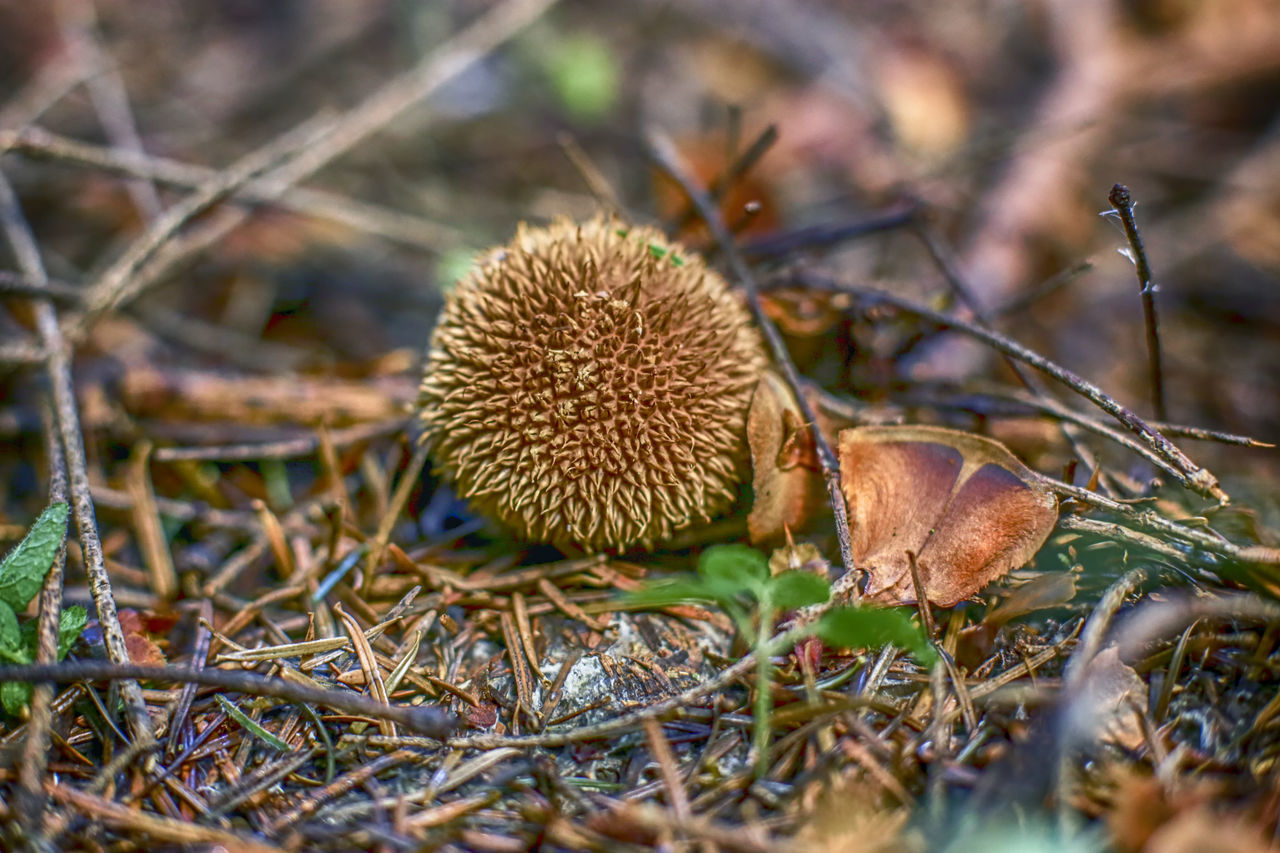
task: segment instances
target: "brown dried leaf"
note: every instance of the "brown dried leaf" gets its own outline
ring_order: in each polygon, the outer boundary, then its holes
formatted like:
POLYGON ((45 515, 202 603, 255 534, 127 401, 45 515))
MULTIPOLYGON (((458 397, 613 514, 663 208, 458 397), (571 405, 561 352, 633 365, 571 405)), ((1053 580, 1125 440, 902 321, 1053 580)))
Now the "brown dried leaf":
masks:
POLYGON ((907 552, 915 554, 926 597, 932 604, 948 607, 976 594, 982 587, 1027 562, 1043 544, 1057 520, 1057 506, 1053 494, 999 442, 967 433, 930 426, 883 426, 845 430, 840 433, 839 450, 843 493, 848 504, 854 560, 871 575, 867 595, 882 602, 913 603, 916 599, 907 552))
POLYGON ((753 471, 754 502, 747 521, 752 544, 776 544, 782 541, 785 529, 796 530, 804 527, 814 512, 824 504, 825 499, 817 456, 811 433, 801 416, 798 404, 782 378, 772 371, 766 371, 757 385, 748 414, 747 433, 753 471))

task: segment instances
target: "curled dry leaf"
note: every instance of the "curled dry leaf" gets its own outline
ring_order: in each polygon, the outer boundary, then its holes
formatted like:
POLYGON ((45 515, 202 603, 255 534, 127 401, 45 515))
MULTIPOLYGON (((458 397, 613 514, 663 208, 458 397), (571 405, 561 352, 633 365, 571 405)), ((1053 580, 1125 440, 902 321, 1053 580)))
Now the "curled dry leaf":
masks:
POLYGON ((794 396, 782 378, 772 371, 765 371, 757 384, 747 416, 747 436, 753 471, 754 502, 747 523, 752 544, 780 544, 788 530, 796 531, 804 527, 815 512, 825 505, 826 498, 820 473, 821 468, 811 432, 803 419, 794 396))
POLYGON ((1074 686, 1069 683, 1063 717, 1064 739, 1068 747, 1074 750, 1088 750, 1098 742, 1110 743, 1132 751, 1145 742, 1138 716, 1148 712, 1148 697, 1145 683, 1132 667, 1121 659, 1118 648, 1113 645, 1102 650, 1086 663, 1080 679, 1074 686))
POLYGON ((884 602, 911 603, 916 601, 909 554, 914 554, 925 595, 932 604, 948 607, 976 594, 983 586, 1029 561, 1044 543, 1057 520, 1057 506, 1053 494, 1001 444, 983 437, 938 427, 918 426, 885 426, 845 430, 840 433, 839 448, 842 488, 849 510, 853 553, 857 566, 870 574, 867 597, 884 602))

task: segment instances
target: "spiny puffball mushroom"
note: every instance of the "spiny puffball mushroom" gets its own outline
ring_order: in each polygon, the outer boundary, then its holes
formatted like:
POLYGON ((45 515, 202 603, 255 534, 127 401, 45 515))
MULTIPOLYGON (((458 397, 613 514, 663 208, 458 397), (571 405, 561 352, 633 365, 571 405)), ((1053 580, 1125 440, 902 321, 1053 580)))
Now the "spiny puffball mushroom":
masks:
POLYGON ((653 229, 599 217, 579 225, 562 219, 547 227, 520 226, 510 245, 490 251, 448 296, 435 330, 419 396, 419 421, 436 469, 477 510, 506 524, 523 539, 595 550, 652 544, 697 521, 706 521, 729 508, 746 473, 745 423, 751 395, 766 362, 761 340, 743 303, 703 260, 653 229))

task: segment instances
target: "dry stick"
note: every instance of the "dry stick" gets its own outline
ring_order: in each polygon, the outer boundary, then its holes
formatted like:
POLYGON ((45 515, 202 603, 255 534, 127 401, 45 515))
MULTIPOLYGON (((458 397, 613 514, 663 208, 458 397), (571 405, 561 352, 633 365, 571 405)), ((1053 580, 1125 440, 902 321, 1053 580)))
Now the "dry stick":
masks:
MULTIPOLYGON (((226 445, 158 448, 152 455, 153 460, 159 462, 186 461, 248 461, 298 458, 312 455, 320 449, 320 440, 314 432, 302 437, 257 443, 246 443, 226 445)), ((361 424, 331 431, 330 440, 335 448, 342 448, 368 440, 402 432, 409 422, 408 418, 401 417, 392 419, 361 424)))
MULTIPOLYGON (((45 806, 44 777, 48 767, 53 695, 52 686, 41 684, 34 687, 29 707, 30 716, 19 769, 18 818, 32 837, 39 838, 44 835, 44 810, 45 806)), ((63 585, 66 551, 65 535, 40 591, 37 633, 38 641, 36 663, 45 664, 56 662, 59 645, 59 626, 62 609, 63 585)), ((49 503, 66 502, 68 498, 68 478, 53 409, 47 402, 43 409, 49 471, 49 503)))
POLYGON ((1022 312, 1073 281, 1077 278, 1093 269, 1093 262, 1085 260, 1052 275, 992 309, 995 316, 1001 318, 1022 312))
POLYGON ((611 184, 573 134, 567 131, 560 131, 556 137, 557 143, 566 157, 582 179, 588 190, 597 202, 609 212, 627 220, 632 218, 611 184))
POLYGON ((290 702, 323 705, 344 713, 393 722, 438 741, 446 737, 457 728, 456 717, 445 709, 435 706, 389 705, 367 696, 347 690, 330 690, 278 679, 271 679, 252 672, 194 668, 189 666, 168 666, 160 667, 86 660, 43 665, 0 665, 0 682, 15 681, 62 683, 95 680, 143 680, 167 683, 194 683, 247 694, 266 696, 290 702))
MULTIPOLYGON (((85 452, 71 373, 69 348, 61 333, 56 312, 50 302, 41 300, 34 304, 37 328, 47 353, 46 368, 51 389, 59 436, 69 475, 71 500, 84 562, 109 658, 118 665, 130 661, 117 613, 109 576, 106 570, 89 485, 85 452)), ((24 275, 41 281, 46 275, 36 242, 10 184, 0 171, 0 214, 5 232, 24 275)), ((134 737, 145 743, 152 739, 151 723, 137 682, 128 681, 120 686, 134 737)))
POLYGON ((832 225, 825 224, 800 228, 752 240, 743 244, 740 249, 743 255, 755 262, 762 262, 789 257, 799 250, 824 248, 872 234, 895 230, 910 225, 917 215, 917 207, 912 203, 906 203, 868 220, 832 225))
MULTIPOLYGON (((1162 470, 1168 470, 1168 463, 1152 451, 1123 432, 1073 409, 1051 397, 1033 398, 1014 391, 1000 389, 990 390, 981 387, 977 393, 997 401, 1010 401, 1077 424, 1082 427, 1110 439, 1143 456, 1162 470)), ((1273 448, 1274 444, 1263 442, 1248 436, 1197 427, 1159 422, 1149 422, 1153 429, 1157 429, 1162 435, 1188 438, 1253 448, 1273 448)))
POLYGON ((715 204, 682 168, 674 144, 667 136, 652 130, 649 135, 649 150, 656 162, 681 186, 703 218, 715 241, 724 253, 734 274, 744 291, 757 322, 764 334, 775 359, 796 399, 802 414, 813 436, 826 483, 835 523, 845 575, 851 579, 844 584, 841 591, 857 592, 849 586, 859 578, 852 552, 847 509, 841 487, 839 463, 819 426, 815 412, 802 390, 800 376, 776 327, 761 306, 756 279, 734 242, 715 204))
POLYGON ((292 826, 312 814, 328 801, 348 792, 384 771, 418 757, 418 753, 408 749, 400 749, 378 757, 334 780, 268 821, 263 826, 263 833, 268 836, 275 836, 283 827, 292 826))
POLYGON ((300 181, 351 149, 382 128, 538 18, 559 0, 508 0, 482 16, 421 61, 413 69, 388 83, 338 119, 333 132, 320 144, 311 148, 268 177, 269 182, 288 185, 300 181))
POLYGON ((1263 441, 1247 436, 1223 431, 1167 422, 1152 422, 1151 426, 1164 434, 1169 436, 1189 438, 1194 440, 1209 441, 1254 448, 1262 448, 1267 449, 1276 447, 1276 443, 1263 441))
POLYGON ((427 461, 428 449, 425 443, 419 443, 408 463, 395 489, 386 513, 380 521, 374 536, 370 541, 367 565, 370 574, 375 572, 384 555, 395 522, 402 512, 427 461))
POLYGON ((67 282, 50 280, 42 284, 36 279, 10 271, 0 270, 0 295, 46 299, 58 303, 75 305, 80 302, 82 294, 80 288, 67 282))
MULTIPOLYGON (((92 71, 80 63, 58 54, 47 54, 47 60, 37 72, 35 78, 26 84, 0 112, 0 127, 24 128, 35 121, 55 104, 62 100, 68 93, 83 82, 92 71)), ((4 134, 0 131, 0 156, 10 150, 4 134)))
MULTIPOLYGON (((1255 546, 1243 546, 1226 539, 1216 532, 1179 524, 1150 509, 1139 509, 1133 506, 1044 475, 1037 475, 1045 485, 1059 494, 1124 516, 1139 525, 1166 535, 1176 537, 1206 551, 1244 562, 1269 563, 1280 563, 1280 552, 1276 549, 1260 549, 1255 546)), ((1187 555, 1178 552, 1183 560, 1187 555)))
POLYGON ((1244 593, 1231 593, 1212 598, 1187 595, 1171 600, 1145 602, 1126 618, 1115 634, 1115 643, 1122 660, 1133 661, 1146 652, 1147 644, 1181 630, 1194 621, 1202 619, 1223 619, 1261 621, 1272 624, 1280 622, 1280 605, 1254 594, 1244 593))
MULTIPOLYGON (((1069 423, 1074 424, 1115 442, 1145 459, 1158 469, 1162 470, 1176 478, 1181 479, 1180 471, 1153 450, 1119 429, 1074 410, 1047 394, 1039 397, 1024 395, 1014 391, 995 392, 979 390, 979 393, 997 400, 1012 401, 1069 423)), ((1081 459, 1092 470, 1092 463, 1087 459, 1081 459)), ((961 409, 972 410, 970 406, 959 405, 961 409)))
POLYGON ((1149 362, 1149 376, 1156 418, 1162 421, 1168 418, 1164 394, 1160 343, 1154 294, 1156 289, 1151 268, 1136 224, 1130 192, 1125 185, 1116 183, 1110 192, 1108 199, 1121 220, 1130 248, 1129 256, 1135 267, 1141 294, 1149 362))
MULTIPOLYGON (((918 216, 912 230, 924 245, 951 288, 967 306, 973 314, 978 326, 988 330, 995 329, 988 313, 959 270, 959 266, 949 249, 931 226, 918 216)), ((1079 430, 1059 422, 1059 429, 1076 456, 1088 470, 1100 470, 1096 458, 1080 440, 1079 430)), ((1020 383, 1034 396, 1046 400, 1050 399, 1042 383, 1037 377, 1027 374, 1012 356, 1007 353, 1001 353, 1004 360, 1020 383)))
MULTIPOLYGON (((63 1, 53 6, 64 44, 73 61, 89 70, 86 87, 100 124, 115 147, 136 154, 143 154, 143 147, 125 87, 116 64, 105 55, 94 32, 97 22, 94 7, 90 0, 63 1)), ((159 216, 163 208, 156 187, 148 180, 128 181, 128 191, 143 220, 148 221, 159 216)))
POLYGON ((0 365, 11 367, 24 367, 43 364, 48 359, 44 348, 34 343, 28 342, 20 343, 6 343, 0 346, 0 365))
POLYGON ((659 766, 662 782, 667 794, 668 803, 677 821, 683 822, 688 820, 691 816, 689 799, 683 783, 675 756, 659 722, 652 717, 645 720, 643 725, 652 756, 659 766))
POLYGON ((87 329, 99 315, 133 300, 155 279, 155 274, 143 275, 162 248, 186 225, 240 188, 306 147, 317 144, 334 129, 331 121, 321 116, 314 118, 262 148, 250 153, 202 185, 193 193, 168 209, 113 263, 85 290, 85 312, 70 325, 69 335, 73 337, 87 329))
POLYGON ((1115 418, 1176 468, 1178 480, 1185 486, 1202 495, 1226 504, 1230 500, 1210 471, 1197 465, 1176 446, 1133 412, 1120 404, 1095 385, 1047 358, 1000 334, 977 326, 953 315, 946 314, 884 291, 847 286, 827 277, 802 272, 791 275, 794 280, 806 286, 845 292, 862 301, 889 305, 943 327, 954 329, 975 338, 1000 351, 1008 354, 1050 376, 1086 398, 1115 418))
MULTIPOLYGON (((462 233, 448 226, 408 214, 389 210, 325 191, 293 187, 278 197, 259 179, 239 189, 232 195, 235 202, 268 203, 294 213, 330 222, 415 247, 436 251, 462 241, 462 233)), ((27 128, 19 131, 0 131, 0 150, 8 149, 33 159, 44 159, 152 182, 171 188, 196 189, 216 176, 218 170, 180 161, 96 146, 51 133, 39 128, 27 128)))
POLYGON ((62 805, 64 814, 74 807, 91 820, 101 822, 125 832, 148 836, 155 841, 180 845, 185 849, 190 845, 208 846, 250 853, 281 853, 281 848, 255 839, 247 835, 176 819, 146 813, 113 801, 80 791, 66 785, 49 785, 49 794, 62 805))
MULTIPOLYGON (((262 179, 263 192, 274 198, 352 148, 415 105, 542 14, 558 0, 508 0, 475 21, 408 72, 391 81, 351 109, 333 118, 324 111, 241 159, 233 169, 224 172, 168 212, 106 272, 89 300, 89 316, 139 295, 179 263, 215 242, 241 222, 244 216, 233 211, 182 238, 174 238, 176 227, 162 240, 156 241, 160 229, 181 218, 190 208, 202 210, 254 179, 278 160, 284 160, 262 179), (299 149, 294 140, 315 135, 316 141, 299 149), (252 168, 265 162, 263 171, 252 168)), ((88 325, 82 321, 76 328, 82 332, 88 325)))

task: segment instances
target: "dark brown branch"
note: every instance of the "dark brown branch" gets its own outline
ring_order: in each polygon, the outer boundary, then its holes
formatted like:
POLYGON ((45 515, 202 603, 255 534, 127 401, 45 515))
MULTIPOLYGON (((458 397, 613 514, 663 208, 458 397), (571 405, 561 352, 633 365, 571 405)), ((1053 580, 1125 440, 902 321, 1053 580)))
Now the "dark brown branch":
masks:
POLYGON ((1130 247, 1130 258, 1134 264, 1140 288, 1149 361, 1149 376, 1155 414, 1158 420, 1167 420, 1168 416, 1164 394, 1158 322, 1154 297, 1156 287, 1149 261, 1136 224, 1130 192, 1124 184, 1115 184, 1107 198, 1119 216, 1130 247))
MULTIPOLYGON (((48 768, 51 727, 53 690, 50 685, 35 685, 29 705, 30 716, 19 773, 19 802, 22 809, 19 816, 35 835, 43 835, 43 816, 46 797, 44 791, 45 775, 48 768)), ((59 628, 62 606, 66 546, 65 535, 40 591, 37 630, 36 664, 56 663, 59 644, 59 628)), ((52 405, 46 404, 43 411, 49 472, 49 500, 50 504, 68 501, 68 476, 52 405)))
MULTIPOLYGON (((89 483, 86 457, 71 371, 71 353, 60 327, 56 311, 48 300, 37 300, 34 305, 37 329, 47 355, 46 368, 53 401, 59 438, 69 477, 71 503, 85 566, 108 653, 114 662, 127 663, 129 658, 118 616, 110 579, 106 569, 89 483)), ((38 247, 15 194, 7 179, 0 172, 0 216, 5 234, 24 275, 38 282, 47 278, 38 247)), ((152 740, 151 722, 138 685, 130 681, 120 686, 134 737, 144 742, 152 740)))
POLYGON ((739 251, 753 262, 768 261, 789 256, 799 250, 823 248, 873 234, 899 229, 908 226, 917 216, 917 207, 913 204, 907 204, 872 218, 849 223, 816 225, 792 230, 755 239, 742 245, 739 251))
POLYGON ((673 144, 667 137, 652 131, 649 136, 649 150, 656 163, 677 181, 701 214, 714 239, 724 253, 735 277, 744 290, 752 311, 769 345, 778 366, 795 396, 804 419, 811 431, 825 479, 838 537, 842 561, 846 574, 856 578, 848 521, 848 513, 841 487, 838 459, 820 429, 815 412, 802 391, 800 376, 778 330, 761 306, 756 278, 746 263, 716 206, 707 194, 682 168, 673 144))
MULTIPOLYGON (((462 238, 461 233, 448 226, 415 216, 364 203, 325 191, 307 188, 293 188, 274 199, 269 187, 262 180, 251 182, 234 193, 233 200, 238 203, 268 203, 301 215, 327 221, 404 244, 435 251, 457 244, 462 238)), ((194 189, 215 176, 217 170, 176 160, 95 146, 35 128, 26 128, 19 131, 0 131, 0 150, 8 149, 31 159, 46 160, 152 182, 171 188, 194 189)))
POLYGON ((888 305, 943 327, 964 333, 1039 370, 1080 394, 1111 415, 1175 467, 1179 481, 1187 488, 1224 504, 1229 502, 1229 497, 1221 488, 1212 473, 1192 461, 1186 454, 1137 415, 1096 386, 1061 365, 998 333, 980 327, 953 315, 946 314, 887 292, 850 286, 824 276, 801 272, 790 276, 796 283, 817 289, 833 290, 848 293, 865 303, 888 305))
POLYGON ((262 676, 251 672, 214 669, 197 669, 187 666, 156 667, 133 664, 122 665, 104 661, 77 661, 47 665, 0 665, 0 682, 15 681, 54 683, 106 680, 142 680, 166 683, 194 683, 246 694, 266 696, 292 702, 320 705, 345 713, 394 722, 425 736, 437 739, 448 737, 457 728, 458 722, 452 713, 439 706, 388 705, 349 690, 331 690, 262 676))
MULTIPOLYGON (((912 230, 925 246, 932 259, 952 289, 972 313, 978 325, 989 330, 994 329, 994 325, 985 307, 960 271, 959 264, 950 249, 927 221, 918 216, 914 222, 912 230)), ((1040 378, 1027 372, 1009 353, 1002 353, 1003 359, 1018 381, 1035 397, 1048 400, 1049 397, 1040 378)), ((1080 439, 1079 431, 1066 423, 1059 423, 1059 429, 1074 453, 1089 470, 1098 469, 1096 458, 1080 439)))

